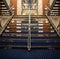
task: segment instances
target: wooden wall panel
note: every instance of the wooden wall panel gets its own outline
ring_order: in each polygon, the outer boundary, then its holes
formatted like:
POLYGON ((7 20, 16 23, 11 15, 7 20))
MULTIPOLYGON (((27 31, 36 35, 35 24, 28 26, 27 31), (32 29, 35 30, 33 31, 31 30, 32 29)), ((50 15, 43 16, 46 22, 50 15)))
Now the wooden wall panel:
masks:
POLYGON ((10 6, 13 6, 14 8, 14 14, 17 15, 17 0, 10 0, 10 6))
POLYGON ((45 15, 45 10, 46 6, 49 6, 49 0, 43 0, 43 15, 45 15))
MULTIPOLYGON (((46 20, 44 20, 43 23, 43 32, 51 32, 52 31, 47 29, 51 27, 51 26, 48 22, 46 25, 46 20), (46 28, 46 29, 45 30, 45 28, 46 28)), ((44 36, 50 36, 50 34, 48 33, 49 34, 44 34, 44 36)))
POLYGON ((46 25, 46 20, 43 21, 43 32, 51 32, 51 30, 44 29, 45 28, 50 28, 51 26, 48 22, 46 25))
MULTIPOLYGON (((8 26, 11 28, 16 28, 16 21, 12 22, 14 23, 10 22, 12 23, 8 26)), ((10 30, 8 31, 10 32, 16 32, 16 30, 12 30, 14 29, 10 30)))

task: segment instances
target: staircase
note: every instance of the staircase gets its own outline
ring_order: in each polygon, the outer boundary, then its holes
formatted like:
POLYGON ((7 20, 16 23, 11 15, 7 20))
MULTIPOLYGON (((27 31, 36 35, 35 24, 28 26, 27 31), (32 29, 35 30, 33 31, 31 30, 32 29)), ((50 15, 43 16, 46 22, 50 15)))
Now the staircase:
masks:
POLYGON ((7 4, 6 0, 0 0, 0 16, 6 15, 7 16, 12 15, 11 9, 10 11, 8 4, 7 6, 7 4))
MULTIPOLYGON (((40 19, 41 20, 40 16, 38 17, 33 17, 30 19, 30 23, 28 17, 22 18, 24 17, 19 18, 21 17, 15 18, 17 17, 13 18, 12 19, 12 20, 8 22, 10 22, 7 26, 7 28, 6 26, 4 31, 0 36, 0 48, 6 48, 4 49, 0 49, 0 59, 5 59, 3 58, 8 59, 28 59, 26 58, 31 59, 49 59, 47 58, 52 59, 57 59, 59 56, 59 59, 60 59, 60 50, 52 50, 55 48, 60 48, 60 39, 59 35, 58 35, 56 30, 54 29, 54 25, 53 27, 51 23, 48 18, 48 17, 41 17, 45 19, 46 18, 47 19, 47 23, 45 20, 41 22, 42 21, 37 21, 40 19), (36 48, 36 49, 32 49, 31 52, 30 52, 25 49, 20 49, 23 48, 28 48, 29 51, 31 48, 36 48), (5 49, 7 48, 21 48, 19 49, 5 49), (47 49, 38 49, 39 48, 49 48, 47 49)), ((2 13, 0 14, 3 15, 7 15, 9 14, 2 13)), ((0 1, 4 1, 2 0, 0 0, 0 1)), ((10 16, 10 11, 9 13, 10 16)))
POLYGON ((12 18, 13 17, 13 13, 11 7, 10 9, 6 1, 7 0, 0 0, 0 36, 4 30, 12 18))
MULTIPOLYGON (((60 39, 59 41, 60 38, 58 34, 57 33, 57 32, 54 27, 52 23, 51 25, 51 23, 48 18, 48 17, 43 18, 46 19, 44 18, 48 19, 45 21, 45 20, 41 22, 37 19, 42 19, 38 17, 39 18, 33 17, 31 15, 31 19, 29 21, 29 17, 23 18, 23 16, 21 21, 21 18, 17 18, 18 19, 14 20, 15 18, 14 18, 10 21, 8 22, 10 22, 7 27, 6 26, 4 31, 0 36, 0 47, 5 47, 3 48, 8 47, 8 48, 12 47, 10 48, 19 47, 28 48, 29 51, 31 48, 51 48, 49 47, 56 48, 60 48, 60 39)), ((1 2, 1 10, 2 11, 4 11, 0 13, 2 14, 0 15, 5 15, 5 12, 7 16, 9 14, 10 16, 11 12, 10 14, 11 11, 6 7, 8 7, 5 2, 7 2, 5 0, 1 0, 0 4, 1 2), (7 10, 9 12, 7 15, 7 10), (4 6, 4 9, 2 9, 3 8, 4 6)), ((54 5, 58 3, 56 1, 58 0, 56 0, 53 5, 54 7, 53 8, 57 7, 55 6, 57 5, 54 5)), ((55 11, 54 13, 56 12, 54 8, 54 12, 55 11)), ((51 13, 50 10, 49 13, 51 13)))
POLYGON ((31 22, 30 23, 30 27, 29 25, 29 19, 27 18, 28 19, 18 20, 19 19, 16 20, 12 19, 12 20, 7 27, 0 37, 0 47, 10 47, 15 48, 13 47, 18 47, 29 48, 27 49, 32 48, 50 48, 48 47, 59 48, 60 46, 60 39, 59 41, 60 38, 57 34, 55 30, 53 28, 49 22, 48 20, 48 22, 42 21, 44 22, 39 22, 39 21, 33 18, 30 20, 31 22))
POLYGON ((48 15, 53 16, 60 16, 60 0, 54 0, 52 6, 51 4, 50 12, 49 10, 48 15))

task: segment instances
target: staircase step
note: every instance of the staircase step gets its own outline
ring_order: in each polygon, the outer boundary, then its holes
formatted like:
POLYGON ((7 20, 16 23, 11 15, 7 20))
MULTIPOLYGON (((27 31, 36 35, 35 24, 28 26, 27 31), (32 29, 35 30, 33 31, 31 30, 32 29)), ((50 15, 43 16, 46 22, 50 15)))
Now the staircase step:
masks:
POLYGON ((60 12, 60 10, 51 10, 51 12, 60 12))
POLYGON ((0 5, 0 7, 7 7, 4 5, 0 5))
MULTIPOLYGON (((6 34, 28 34, 30 32, 26 31, 27 32, 23 31, 21 32, 3 32, 6 34)), ((55 32, 31 32, 31 34, 55 34, 55 32)))
MULTIPOLYGON (((44 27, 44 29, 42 25, 42 28, 40 27, 41 28, 37 27, 32 27, 31 30, 44 30, 42 29, 49 30, 54 30, 52 28, 46 27, 48 28, 44 27)), ((5 30, 15 30, 13 29, 18 30, 28 30, 28 27, 23 27, 19 28, 8 28, 5 30)))
MULTIPOLYGON (((22 24, 27 23, 29 23, 29 21, 22 21, 22 24)), ((31 21, 31 23, 38 23, 38 21, 31 21)))
MULTIPOLYGON (((23 41, 27 39, 28 39, 29 36, 0 36, 0 37, 3 41, 8 40, 6 41, 15 40, 23 40, 23 41)), ((48 36, 50 37, 44 36, 39 37, 35 36, 37 37, 32 36, 31 39, 35 41, 34 39, 45 40, 47 41, 47 39, 49 39, 53 41, 55 40, 56 42, 58 38, 59 39, 60 39, 60 37, 54 36, 48 36)), ((38 41, 39 40, 37 40, 37 41, 38 41)), ((60 40, 58 40, 58 41, 59 41, 60 40)))
POLYGON ((59 7, 55 6, 57 7, 53 7, 53 9, 59 9, 59 7))
POLYGON ((60 46, 60 42, 32 42, 32 46, 53 46, 51 47, 56 46, 60 46))
POLYGON ((60 9, 52 9, 55 10, 60 10, 60 9))
POLYGON ((7 9, 5 6, 3 7, 4 6, 0 6, 0 10, 7 9))
POLYGON ((60 5, 55 5, 52 7, 58 7, 59 9, 60 5))
POLYGON ((27 41, 25 42, 21 40, 22 41, 19 40, 17 41, 10 42, 4 41, 0 41, 0 45, 2 46, 3 45, 18 45, 21 46, 19 45, 23 46, 27 46, 27 41))
POLYGON ((0 1, 0 4, 6 4, 2 1, 0 1))

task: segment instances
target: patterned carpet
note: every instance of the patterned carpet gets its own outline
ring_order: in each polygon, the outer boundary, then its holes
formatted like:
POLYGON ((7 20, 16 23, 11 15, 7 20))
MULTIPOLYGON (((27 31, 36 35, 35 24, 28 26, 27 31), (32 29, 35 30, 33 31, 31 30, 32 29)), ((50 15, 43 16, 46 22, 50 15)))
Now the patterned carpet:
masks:
POLYGON ((60 50, 56 50, 48 49, 33 49, 30 51, 29 51, 26 49, 0 49, 0 59, 60 59, 60 50))

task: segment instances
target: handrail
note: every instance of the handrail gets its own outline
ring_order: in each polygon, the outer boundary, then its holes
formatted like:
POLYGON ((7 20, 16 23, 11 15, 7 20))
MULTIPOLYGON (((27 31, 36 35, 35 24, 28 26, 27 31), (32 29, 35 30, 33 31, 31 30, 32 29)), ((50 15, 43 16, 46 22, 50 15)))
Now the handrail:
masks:
POLYGON ((31 26, 30 28, 31 24, 31 20, 30 9, 30 5, 29 7, 29 26, 28 31, 29 29, 29 34, 27 42, 27 47, 29 52, 31 48, 31 26))
MULTIPOLYGON (((47 6, 46 7, 47 7, 47 13, 45 14, 50 15, 48 14, 51 10, 52 9, 47 6)), ((56 16, 56 15, 55 14, 55 16, 56 16)))
POLYGON ((5 4, 11 15, 12 15, 12 11, 9 7, 6 1, 7 0, 3 0, 5 4))
POLYGON ((12 7, 14 7, 12 6, 10 7, 9 8, 9 9, 11 12, 13 16, 14 14, 12 7))
POLYGON ((60 22, 57 27, 58 29, 60 26, 60 22))
POLYGON ((53 27, 59 37, 60 37, 60 32, 59 34, 58 30, 52 21, 52 20, 46 13, 46 16, 53 27))
MULTIPOLYGON (((53 27, 59 37, 60 36, 60 32, 59 34, 58 30, 52 21, 52 20, 48 15, 51 10, 53 7, 49 8, 47 5, 47 10, 48 8, 46 15, 46 16, 53 27)), ((52 1, 55 2, 51 5, 53 6, 55 4, 56 0, 52 1)))
POLYGON ((59 23, 57 27, 57 28, 60 33, 60 20, 59 23))

